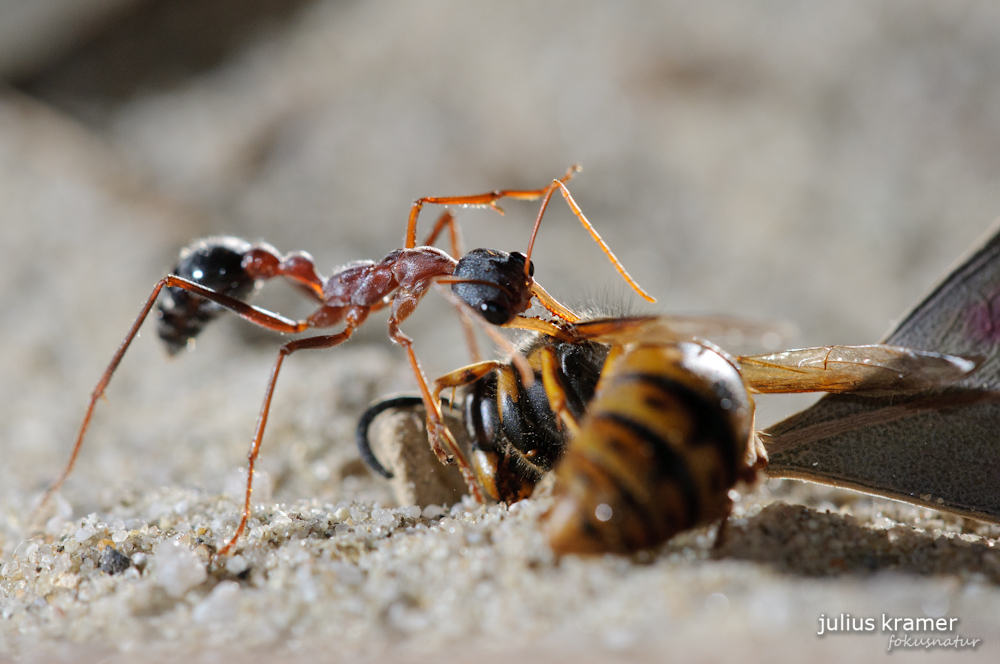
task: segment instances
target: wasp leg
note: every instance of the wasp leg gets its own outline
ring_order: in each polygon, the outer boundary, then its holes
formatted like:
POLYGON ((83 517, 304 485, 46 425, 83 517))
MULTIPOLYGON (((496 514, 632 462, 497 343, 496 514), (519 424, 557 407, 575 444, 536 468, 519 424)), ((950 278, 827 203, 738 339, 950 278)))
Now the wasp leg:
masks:
POLYGON ((718 525, 715 538, 713 544, 713 550, 718 551, 724 546, 727 538, 728 522, 732 512, 732 502, 730 501, 728 506, 718 525))
POLYGON ((749 484, 753 484, 757 479, 759 472, 766 469, 768 465, 768 453, 763 441, 761 432, 757 430, 755 423, 756 415, 755 405, 752 396, 748 395, 751 407, 750 440, 748 446, 746 466, 742 474, 741 480, 749 484))
POLYGON ((483 361, 466 366, 435 379, 432 396, 435 401, 440 401, 440 393, 447 389, 452 389, 452 402, 454 402, 454 390, 479 380, 493 371, 503 369, 506 365, 497 361, 483 361))
POLYGON ((579 432, 579 425, 576 419, 569 410, 565 386, 562 379, 563 375, 554 347, 550 346, 541 349, 542 381, 551 410, 558 416, 557 421, 567 428, 572 437, 576 437, 579 432))
MULTIPOLYGON (((459 387, 470 384, 482 378, 493 371, 503 370, 505 365, 496 361, 483 361, 459 369, 437 378, 434 383, 433 398, 435 402, 440 403, 440 393, 446 389, 452 389, 452 402, 454 402, 454 391, 459 387)), ((474 457, 472 469, 478 485, 482 486, 488 494, 495 498, 498 494, 495 484, 495 478, 497 463, 496 459, 488 459, 481 454, 475 448, 472 452, 474 457)), ((431 446, 434 450, 434 441, 430 440, 431 446)), ((430 422, 428 422, 428 432, 430 432, 430 422)))
MULTIPOLYGON (((737 474, 738 479, 751 487, 757 482, 760 472, 766 468, 768 463, 768 456, 760 435, 755 426, 756 413, 753 398, 750 397, 751 416, 750 427, 750 438, 747 448, 746 462, 737 474)), ((728 527, 728 521, 733 509, 733 503, 731 499, 725 509, 725 513, 717 529, 713 550, 719 550, 724 546, 728 527)))
MULTIPOLYGON (((495 361, 483 361, 459 369, 439 377, 434 381, 433 398, 437 403, 441 401, 440 393, 446 389, 452 389, 452 403, 454 403, 454 392, 457 388, 473 383, 494 371, 503 371, 508 368, 502 363, 495 361)), ((478 485, 494 500, 500 500, 500 491, 497 485, 497 475, 499 471, 500 460, 496 452, 480 449, 474 440, 471 452, 471 466, 478 485)), ((434 449, 434 441, 430 440, 430 445, 434 449)), ((430 431, 430 422, 427 429, 430 431)))

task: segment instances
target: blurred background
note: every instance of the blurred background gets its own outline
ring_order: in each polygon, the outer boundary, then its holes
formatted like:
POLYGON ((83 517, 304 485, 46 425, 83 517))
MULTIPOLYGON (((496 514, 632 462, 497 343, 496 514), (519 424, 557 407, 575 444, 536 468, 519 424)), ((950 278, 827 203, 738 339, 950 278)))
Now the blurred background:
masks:
MULTIPOLYGON (((640 311, 715 313, 795 322, 801 332, 794 345, 874 342, 987 228, 1000 209, 1000 9, 988 2, 730 2, 510 3, 482 5, 448 1, 369 3, 327 0, 11 0, 0 5, 0 227, 0 323, 3 335, 0 434, 7 462, 0 471, 13 511, 51 478, 74 433, 88 393, 152 285, 172 266, 179 248, 201 235, 232 234, 314 254, 321 271, 360 258, 377 259, 401 245, 409 204, 417 197, 541 187, 576 162, 585 168, 570 184, 579 203, 638 281, 660 300, 640 311)), ((277 342, 275 336, 235 320, 206 331, 197 354, 169 360, 148 334, 131 351, 99 410, 80 475, 103 483, 181 480, 209 485, 241 458, 277 342)), ((285 427, 299 430, 310 460, 343 448, 357 410, 378 394, 414 385, 385 335, 384 316, 373 318, 348 347, 291 360, 278 390, 273 436, 285 427)), ((535 253, 536 276, 555 296, 573 305, 628 303, 627 288, 559 200, 544 223, 535 253)), ((431 376, 467 362, 458 326, 438 297, 429 297, 406 325, 431 376)), ((537 207, 511 201, 503 218, 488 210, 460 210, 466 245, 524 250, 537 207)), ((311 309, 278 283, 265 289, 259 303, 296 317, 311 309)), ((765 424, 804 402, 764 402, 765 424)), ((284 483, 293 493, 321 490, 319 484, 284 483)), ((268 456, 293 454, 272 443, 268 456)), ((426 210, 425 231, 439 211, 426 210)))
MULTIPOLYGON (((660 301, 639 311, 712 313, 795 322, 801 332, 794 345, 874 342, 987 228, 1000 209, 1000 9, 986 2, 693 3, 625 2, 600 7, 570 3, 367 3, 325 0, 14 0, 0 6, 0 73, 7 83, 0 99, 0 306, 4 469, 9 495, 44 485, 72 437, 87 395, 148 291, 192 238, 227 233, 311 252, 324 272, 353 259, 378 259, 401 245, 410 202, 418 197, 542 186, 575 162, 585 168, 570 184, 579 203, 634 276, 660 301)), ((99 406, 92 446, 112 445, 109 458, 90 451, 81 462, 98 477, 206 480, 241 457, 276 344, 275 336, 236 320, 205 332, 196 355, 169 360, 147 335, 131 351, 109 393, 113 407, 99 406), (136 416, 124 457, 103 434, 136 416), (192 436, 214 442, 185 453, 192 436), (164 463, 133 462, 148 453, 164 463), (194 471, 176 459, 191 453, 194 471)), ((348 347, 290 361, 275 407, 303 426, 294 409, 312 407, 321 445, 335 445, 360 406, 379 393, 413 386, 385 336, 384 316, 373 318, 348 347), (329 394, 338 367, 363 353, 386 360, 370 378, 371 359, 346 372, 355 389, 329 394), (349 413, 341 431, 319 424, 339 410, 349 413)), ((561 202, 556 200, 542 228, 534 257, 539 281, 569 304, 628 306, 628 290, 561 202)), ((458 325, 438 297, 429 297, 406 325, 431 376, 466 363, 458 325)), ((524 250, 537 207, 509 201, 503 218, 488 210, 460 210, 466 245, 524 250)), ((299 317, 311 309, 290 290, 277 283, 261 293, 260 304, 299 317)), ((765 424, 803 404, 795 400, 763 403, 765 424)), ((425 231, 439 211, 424 211, 425 231)))
MULTIPOLYGON (((312 253, 324 273, 352 259, 378 259, 401 245, 410 203, 417 197, 542 187, 577 162, 585 168, 569 185, 577 201, 640 284, 659 299, 637 311, 723 314, 796 323, 795 345, 875 342, 987 229, 1000 211, 1000 9, 993 2, 725 0, 709 3, 670 1, 465 3, 453 0, 367 3, 343 0, 7 0, 0 4, 0 462, 0 549, 7 554, 18 544, 31 503, 64 463, 91 390, 151 288, 192 238, 225 233, 312 253)), ((204 332, 196 352, 168 358, 149 327, 130 350, 98 410, 78 467, 64 491, 63 514, 85 514, 165 483, 239 492, 239 474, 278 338, 231 319, 204 332)), ((400 350, 389 344, 380 314, 343 348, 292 357, 279 380, 255 499, 390 500, 357 459, 351 437, 358 413, 375 396, 414 388, 400 350)), ((560 200, 554 202, 535 247, 536 277, 554 296, 572 305, 636 305, 621 280, 560 200)), ((454 314, 432 293, 405 325, 430 376, 468 362, 454 314)), ((466 245, 524 251, 537 207, 509 201, 503 218, 488 210, 459 210, 466 245)), ((257 301, 292 317, 311 311, 290 289, 275 283, 257 301)), ((806 399, 761 400, 763 425, 804 405, 806 399)), ((439 211, 428 208, 421 219, 425 232, 439 211)))

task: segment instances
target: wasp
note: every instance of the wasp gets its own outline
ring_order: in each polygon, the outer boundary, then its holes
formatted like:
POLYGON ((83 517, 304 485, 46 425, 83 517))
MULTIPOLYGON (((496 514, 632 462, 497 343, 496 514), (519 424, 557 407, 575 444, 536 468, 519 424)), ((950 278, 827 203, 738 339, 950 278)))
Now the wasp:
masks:
MULTIPOLYGON (((723 337, 736 333, 751 338, 769 334, 787 334, 786 326, 716 317, 603 317, 587 312, 579 315, 587 321, 572 327, 556 325, 544 332, 527 332, 506 359, 474 363, 434 380, 433 395, 451 408, 459 410, 471 445, 470 463, 485 494, 495 501, 511 504, 529 496, 542 477, 551 470, 561 456, 568 438, 567 430, 552 408, 543 378, 543 361, 555 365, 559 378, 559 403, 574 419, 581 418, 592 399, 611 345, 587 338, 610 325, 625 326, 644 325, 649 333, 655 327, 690 336, 723 337), (441 392, 462 388, 460 399, 442 399, 441 392), (522 358, 530 368, 530 382, 516 364, 522 358)), ((378 415, 390 409, 422 408, 423 402, 420 396, 391 396, 374 402, 360 418, 355 439, 360 455, 374 471, 388 479, 394 476, 372 452, 368 430, 378 415)))
POLYGON ((613 345, 584 418, 576 424, 568 413, 560 413, 572 434, 555 472, 554 501, 545 525, 552 548, 559 553, 627 553, 661 544, 680 532, 726 519, 733 505, 728 492, 741 481, 751 485, 768 462, 768 450, 754 426, 754 393, 825 392, 859 395, 907 394, 951 384, 975 370, 978 360, 890 345, 815 347, 754 356, 731 356, 708 342, 630 343, 613 345))
MULTIPOLYGON (((524 349, 538 379, 526 390, 510 363, 478 363, 435 380, 435 396, 448 387, 467 386, 464 407, 478 477, 492 497, 509 503, 527 496, 544 471, 554 470, 554 502, 544 521, 550 544, 557 553, 627 553, 661 544, 680 532, 727 518, 733 504, 728 492, 740 482, 753 483, 768 461, 768 451, 754 425, 754 393, 831 392, 874 396, 918 393, 957 381, 974 371, 978 360, 890 345, 814 347, 761 355, 733 356, 702 338, 729 329, 751 334, 764 328, 759 324, 722 319, 659 316, 606 318, 560 325, 558 334, 534 340, 524 349)), ((359 447, 366 448, 367 423, 390 404, 382 401, 371 408, 359 427, 359 447)), ((362 455, 373 462, 369 448, 362 455)))
POLYGON ((183 250, 172 273, 158 281, 93 391, 69 459, 62 473, 43 495, 42 506, 64 482, 75 464, 97 403, 146 317, 155 307, 159 334, 171 353, 192 345, 199 332, 226 309, 261 327, 281 333, 297 333, 343 325, 339 332, 295 339, 281 346, 272 369, 248 454, 249 467, 241 519, 233 537, 218 551, 221 556, 231 551, 245 529, 250 515, 254 465, 258 457, 275 387, 284 359, 295 351, 328 349, 347 341, 374 311, 389 308, 388 327, 390 340, 404 348, 426 409, 432 448, 442 463, 457 463, 473 495, 481 500, 478 483, 468 461, 443 422, 439 401, 433 397, 413 349, 413 340, 399 329, 432 285, 450 285, 449 298, 466 313, 465 321, 471 339, 470 319, 485 325, 548 330, 554 324, 525 314, 535 301, 554 319, 569 323, 579 318, 533 280, 534 268, 530 258, 542 217, 554 192, 559 191, 582 224, 626 281, 644 297, 653 301, 630 276, 577 206, 565 184, 580 168, 573 165, 564 176, 536 190, 498 190, 477 195, 420 198, 411 206, 404 245, 378 261, 354 261, 325 277, 318 272, 313 258, 304 250, 283 254, 267 243, 250 243, 230 236, 201 239, 183 250), (461 255, 455 218, 446 209, 422 246, 416 243, 417 218, 425 204, 489 207, 502 213, 497 201, 505 198, 542 201, 525 254, 480 248, 461 255), (302 320, 294 320, 252 305, 247 302, 263 281, 284 278, 318 306, 314 313, 302 320), (432 245, 447 227, 455 257, 432 245))
POLYGON ((907 502, 990 523, 1000 523, 1000 498, 994 488, 1000 462, 1000 222, 924 297, 878 345, 829 346, 733 357, 709 343, 677 335, 679 327, 669 319, 591 322, 565 326, 583 340, 611 344, 593 396, 581 420, 561 406, 563 389, 556 371, 545 377, 548 398, 569 432, 561 459, 555 466, 554 503, 545 522, 550 542, 557 552, 628 552, 656 545, 684 530, 724 519, 732 508, 727 493, 740 480, 752 482, 762 470, 768 477, 807 480, 907 502), (815 405, 759 433, 753 425, 754 393, 827 392, 815 405))

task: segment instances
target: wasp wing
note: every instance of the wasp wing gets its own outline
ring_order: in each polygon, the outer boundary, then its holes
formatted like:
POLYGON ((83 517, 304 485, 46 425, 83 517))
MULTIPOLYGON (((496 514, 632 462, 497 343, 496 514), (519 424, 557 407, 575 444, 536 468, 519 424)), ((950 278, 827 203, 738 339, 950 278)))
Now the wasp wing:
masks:
POLYGON ((951 384, 973 371, 978 364, 973 360, 945 354, 889 345, 864 345, 860 346, 827 346, 790 350, 771 354, 739 357, 742 378, 750 390, 761 393, 824 392, 839 393, 846 392, 870 395, 893 395, 916 392, 951 384))
POLYGON ((598 318, 571 325, 573 335, 581 339, 616 345, 668 343, 701 339, 714 341, 728 349, 738 346, 749 345, 760 347, 779 347, 780 343, 794 335, 796 330, 791 323, 779 321, 756 321, 718 316, 657 315, 659 316, 646 316, 598 318))
POLYGON ((1000 225, 994 225, 987 237, 922 300, 885 339, 886 344, 960 356, 981 358, 979 369, 959 379, 951 386, 903 396, 869 397, 851 394, 828 394, 810 408, 771 427, 764 439, 770 458, 769 475, 843 486, 1000 524, 1000 491, 996 491, 1000 470, 1000 225))

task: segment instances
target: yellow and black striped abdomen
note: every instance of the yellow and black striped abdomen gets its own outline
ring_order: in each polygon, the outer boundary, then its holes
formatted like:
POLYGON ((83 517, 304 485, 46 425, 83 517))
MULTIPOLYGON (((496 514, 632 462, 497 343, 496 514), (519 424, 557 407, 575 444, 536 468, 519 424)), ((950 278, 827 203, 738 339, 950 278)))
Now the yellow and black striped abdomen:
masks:
POLYGON ((752 404, 737 370, 728 359, 710 349, 692 342, 669 345, 641 346, 609 359, 577 436, 569 442, 564 456, 556 468, 556 502, 549 516, 549 539, 556 552, 629 552, 660 544, 681 531, 725 517, 731 504, 727 491, 733 487, 746 460, 752 417, 752 404))

